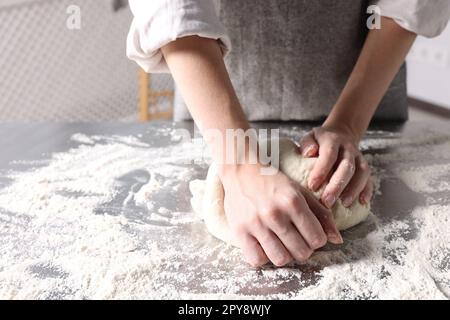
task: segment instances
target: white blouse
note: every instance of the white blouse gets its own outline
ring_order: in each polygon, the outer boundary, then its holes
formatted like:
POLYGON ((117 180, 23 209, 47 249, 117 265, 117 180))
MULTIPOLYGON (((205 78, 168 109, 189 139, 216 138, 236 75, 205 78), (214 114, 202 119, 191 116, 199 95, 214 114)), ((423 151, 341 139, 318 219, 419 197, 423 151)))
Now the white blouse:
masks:
POLYGON ((438 36, 445 29, 450 17, 450 0, 374 0, 372 3, 378 5, 381 11, 381 15, 395 20, 403 28, 422 36, 430 38, 438 36))
POLYGON ((134 16, 130 29, 127 42, 127 56, 132 60, 136 61, 145 71, 155 73, 162 73, 169 72, 160 49, 170 42, 182 37, 196 35, 207 38, 219 40, 224 57, 231 49, 231 42, 225 28, 220 21, 218 14, 218 8, 220 2, 212 0, 130 0, 129 3, 134 16))
MULTIPOLYGON (((219 40, 224 57, 231 49, 231 42, 226 30, 220 21, 218 14, 218 9, 221 0, 128 0, 134 17, 127 40, 127 54, 129 58, 137 62, 145 71, 155 73, 169 72, 160 49, 165 45, 178 38, 193 35, 219 40)), ((434 37, 440 34, 445 28, 450 18, 450 0, 372 0, 372 4, 378 5, 382 16, 394 19, 399 25, 408 30, 426 37, 434 37)))

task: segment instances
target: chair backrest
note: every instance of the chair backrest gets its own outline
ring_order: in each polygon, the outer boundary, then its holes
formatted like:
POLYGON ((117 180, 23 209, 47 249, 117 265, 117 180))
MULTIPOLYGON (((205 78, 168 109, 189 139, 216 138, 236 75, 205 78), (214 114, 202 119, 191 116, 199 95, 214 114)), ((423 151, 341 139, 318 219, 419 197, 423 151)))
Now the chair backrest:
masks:
POLYGON ((173 107, 174 91, 170 87, 160 89, 154 84, 157 83, 161 84, 167 83, 161 76, 157 77, 154 82, 153 76, 140 69, 139 72, 139 101, 138 105, 139 113, 139 120, 143 122, 153 120, 172 119, 173 115, 173 107))

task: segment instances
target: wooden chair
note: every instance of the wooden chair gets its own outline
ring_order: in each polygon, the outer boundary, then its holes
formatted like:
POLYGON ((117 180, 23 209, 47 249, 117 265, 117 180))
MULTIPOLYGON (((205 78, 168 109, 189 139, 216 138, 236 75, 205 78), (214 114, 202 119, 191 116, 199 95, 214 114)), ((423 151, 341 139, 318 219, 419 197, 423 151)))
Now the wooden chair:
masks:
POLYGON ((147 73, 142 69, 139 69, 139 102, 138 106, 139 110, 139 121, 144 122, 155 120, 167 119, 171 119, 173 115, 173 106, 174 92, 170 90, 160 91, 156 91, 152 90, 151 81, 151 75, 147 73), (153 110, 157 103, 159 97, 165 97, 170 100, 169 111, 161 111, 153 110))

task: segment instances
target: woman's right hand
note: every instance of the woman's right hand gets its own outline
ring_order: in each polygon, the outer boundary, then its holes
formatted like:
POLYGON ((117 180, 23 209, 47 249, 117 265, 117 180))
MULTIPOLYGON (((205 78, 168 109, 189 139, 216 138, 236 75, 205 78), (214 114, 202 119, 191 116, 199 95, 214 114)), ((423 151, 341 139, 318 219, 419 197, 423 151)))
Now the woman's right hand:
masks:
POLYGON ((242 250, 246 261, 255 267, 264 265, 270 261, 277 266, 283 266, 295 260, 300 262, 308 259, 315 250, 321 248, 329 241, 336 244, 342 243, 342 238, 334 223, 331 212, 320 203, 310 192, 291 180, 285 175, 279 171, 272 175, 261 175, 261 165, 239 165, 222 169, 220 174, 225 193, 224 205, 227 218, 235 242, 242 250))

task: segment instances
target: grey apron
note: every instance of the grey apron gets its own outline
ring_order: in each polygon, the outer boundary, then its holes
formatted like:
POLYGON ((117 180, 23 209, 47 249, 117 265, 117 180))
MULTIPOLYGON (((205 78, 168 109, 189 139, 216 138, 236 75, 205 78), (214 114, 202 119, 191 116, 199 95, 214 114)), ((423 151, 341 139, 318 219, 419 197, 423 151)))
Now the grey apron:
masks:
MULTIPOLYGON (((363 0, 323 0, 319 1, 303 0, 221 0, 220 5, 220 17, 227 29, 234 48, 225 61, 238 96, 249 120, 321 120, 327 116, 340 94, 357 60, 367 33, 365 11, 368 4, 363 0)), ((404 64, 393 82, 376 112, 375 119, 390 120, 407 120, 406 79, 406 68, 404 64)), ((177 89, 175 100, 175 120, 191 119, 189 114, 177 89)))

